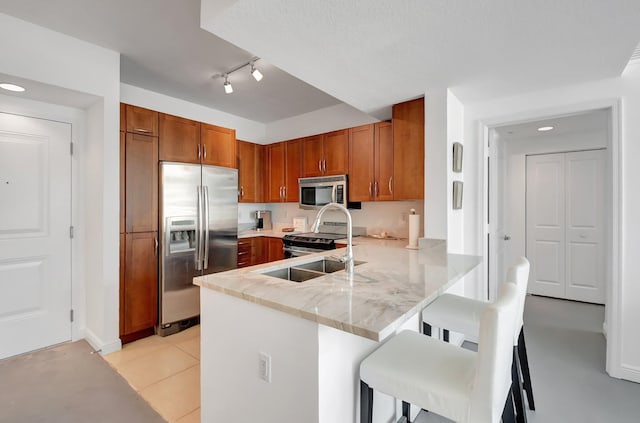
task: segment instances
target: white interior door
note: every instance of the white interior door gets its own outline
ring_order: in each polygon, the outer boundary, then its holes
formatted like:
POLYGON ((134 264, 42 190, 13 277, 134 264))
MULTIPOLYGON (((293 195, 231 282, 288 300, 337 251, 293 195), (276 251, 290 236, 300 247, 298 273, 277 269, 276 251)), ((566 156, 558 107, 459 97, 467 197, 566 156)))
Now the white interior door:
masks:
POLYGON ((69 148, 72 127, 68 124, 9 114, 0 113, 0 354, 0 359, 69 340, 71 336, 70 310, 71 298, 71 242, 69 233, 71 222, 71 162, 69 148))
POLYGON ((505 146, 503 141, 492 135, 490 147, 490 175, 489 200, 490 204, 489 213, 489 226, 490 230, 489 243, 489 289, 488 296, 490 301, 494 301, 497 297, 500 285, 503 283, 506 272, 505 265, 505 260, 508 260, 506 247, 510 238, 506 232, 505 223, 505 219, 506 189, 505 191, 506 177, 505 146))
POLYGON ((566 170, 566 197, 567 201, 566 224, 566 297, 574 300, 604 304, 605 300, 604 282, 605 278, 604 241, 604 192, 603 188, 604 168, 603 170, 605 152, 602 150, 567 153, 565 158, 566 170))
POLYGON ((527 171, 526 194, 527 256, 531 263, 529 292, 535 294, 604 304, 604 256, 602 251, 604 239, 603 184, 603 174, 604 152, 599 150, 580 152, 527 156, 527 171))

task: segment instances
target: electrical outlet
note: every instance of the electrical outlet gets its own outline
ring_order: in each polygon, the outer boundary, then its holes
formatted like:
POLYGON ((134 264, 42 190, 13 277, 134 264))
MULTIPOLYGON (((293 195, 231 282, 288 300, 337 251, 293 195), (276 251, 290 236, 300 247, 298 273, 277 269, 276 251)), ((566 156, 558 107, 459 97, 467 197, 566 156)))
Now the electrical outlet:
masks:
POLYGON ((271 383, 271 358, 268 354, 260 352, 259 355, 259 377, 268 383, 271 383))

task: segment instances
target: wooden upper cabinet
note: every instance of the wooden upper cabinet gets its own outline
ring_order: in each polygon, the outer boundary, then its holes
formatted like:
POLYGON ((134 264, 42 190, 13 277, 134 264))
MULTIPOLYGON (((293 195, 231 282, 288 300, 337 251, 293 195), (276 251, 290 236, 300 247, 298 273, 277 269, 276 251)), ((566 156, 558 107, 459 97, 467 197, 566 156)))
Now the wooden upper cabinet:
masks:
POLYGON ((129 132, 152 136, 158 136, 158 112, 143 108, 130 105, 126 105, 126 131, 129 132))
POLYGON ((301 140, 301 164, 302 166, 301 173, 303 177, 321 176, 323 174, 322 170, 323 150, 323 137, 322 134, 304 138, 301 140))
POLYGON ((158 138, 142 135, 127 133, 126 138, 125 156, 126 168, 126 181, 125 185, 126 233, 157 231, 158 217, 158 138))
POLYGON ((245 141, 237 140, 238 154, 238 164, 239 202, 254 203, 262 202, 262 195, 263 191, 262 184, 263 149, 263 146, 245 141))
POLYGON ((158 310, 158 243, 157 232, 126 234, 125 249, 125 258, 123 292, 121 296, 121 318, 124 322, 121 335, 129 334, 152 327, 157 324, 158 310))
POLYGON ((394 163, 393 192, 394 200, 411 200, 424 198, 424 119, 425 115, 424 98, 397 104, 392 107, 393 127, 393 157, 394 163))
POLYGON ((235 130, 208 124, 202 123, 201 130, 202 164, 212 165, 232 168, 236 168, 237 164, 237 151, 235 130))
POLYGON ((267 145, 267 184, 265 201, 270 202, 280 202, 284 200, 284 192, 286 172, 286 146, 285 142, 276 143, 267 145))
POLYGON ((126 199, 125 195, 126 191, 126 187, 125 183, 126 179, 126 137, 124 132, 120 132, 120 170, 119 174, 120 182, 119 180, 120 200, 120 234, 125 233, 126 229, 125 224, 126 217, 125 212, 126 199))
POLYGON ((159 114, 159 159, 162 161, 170 161, 190 163, 200 163, 200 123, 198 122, 162 113, 159 114))
POLYGON ((348 173, 349 177, 349 201, 357 202, 366 201, 372 201, 375 195, 374 190, 375 175, 374 172, 374 125, 370 124, 349 129, 349 169, 348 173))
POLYGON ((285 143, 286 149, 285 183, 284 186, 284 201, 289 202, 299 202, 299 184, 298 179, 301 173, 301 140, 290 140, 285 143))
POLYGON ((126 106, 124 103, 120 103, 120 131, 125 132, 126 132, 126 106))
POLYGON ((322 166, 324 175, 340 175, 347 174, 348 170, 348 149, 349 133, 348 129, 345 129, 324 134, 323 140, 324 144, 323 151, 324 156, 322 166))
POLYGON ((393 188, 394 162, 394 151, 393 126, 391 122, 382 122, 374 124, 374 137, 375 145, 374 149, 375 165, 375 187, 376 201, 387 201, 394 200, 393 188))

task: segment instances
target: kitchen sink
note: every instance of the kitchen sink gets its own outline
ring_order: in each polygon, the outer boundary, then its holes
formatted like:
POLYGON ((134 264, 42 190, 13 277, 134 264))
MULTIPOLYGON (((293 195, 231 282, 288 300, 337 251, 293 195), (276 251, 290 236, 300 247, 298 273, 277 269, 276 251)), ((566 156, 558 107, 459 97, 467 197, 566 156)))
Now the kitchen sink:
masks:
MULTIPOLYGON (((293 266, 262 272, 261 274, 286 280, 297 282, 303 282, 318 277, 345 269, 345 263, 331 258, 324 257, 312 262, 304 263, 293 266)), ((365 262, 354 260, 354 266, 355 266, 365 263, 365 262)))

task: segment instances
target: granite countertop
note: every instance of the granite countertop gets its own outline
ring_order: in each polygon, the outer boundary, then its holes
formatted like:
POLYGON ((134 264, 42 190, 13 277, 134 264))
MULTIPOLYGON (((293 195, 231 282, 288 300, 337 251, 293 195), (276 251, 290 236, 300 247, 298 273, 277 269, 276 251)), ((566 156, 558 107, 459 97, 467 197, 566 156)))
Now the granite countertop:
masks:
MULTIPOLYGON (((406 239, 390 238, 383 239, 366 236, 357 236, 353 238, 353 246, 367 244, 394 247, 405 247, 408 241, 406 239)), ((254 237, 272 237, 283 238, 285 235, 301 233, 299 232, 283 232, 280 230, 265 230, 261 231, 253 230, 246 230, 238 233, 238 239, 242 239, 254 237)), ((336 243, 347 244, 347 238, 335 240, 336 243)))
POLYGON ((481 256, 446 254, 446 244, 442 241, 432 241, 425 249, 415 250, 365 243, 354 246, 354 259, 366 262, 356 267, 351 285, 344 270, 299 283, 260 274, 263 272, 310 262, 331 254, 340 255, 344 249, 333 250, 328 254, 324 252, 194 278, 194 284, 269 307, 289 314, 377 341, 383 340, 481 262, 481 256))

